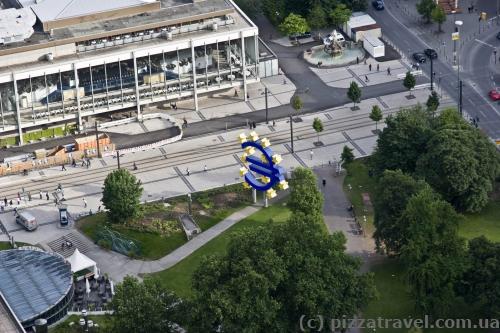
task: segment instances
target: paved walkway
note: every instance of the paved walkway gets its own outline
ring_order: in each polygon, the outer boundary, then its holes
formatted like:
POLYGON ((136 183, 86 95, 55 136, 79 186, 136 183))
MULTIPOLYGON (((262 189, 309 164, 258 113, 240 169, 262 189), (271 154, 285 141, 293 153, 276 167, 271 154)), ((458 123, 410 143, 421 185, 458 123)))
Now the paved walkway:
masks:
POLYGON ((119 282, 127 275, 132 275, 137 276, 141 274, 145 274, 157 272, 167 269, 175 265, 187 257, 213 239, 221 234, 240 221, 260 210, 260 206, 248 206, 234 213, 211 228, 205 231, 169 254, 160 259, 151 261, 134 260, 113 251, 106 251, 100 248, 84 236, 82 236, 87 243, 88 250, 86 254, 98 263, 98 266, 101 270, 101 274, 107 273, 114 281, 119 282))

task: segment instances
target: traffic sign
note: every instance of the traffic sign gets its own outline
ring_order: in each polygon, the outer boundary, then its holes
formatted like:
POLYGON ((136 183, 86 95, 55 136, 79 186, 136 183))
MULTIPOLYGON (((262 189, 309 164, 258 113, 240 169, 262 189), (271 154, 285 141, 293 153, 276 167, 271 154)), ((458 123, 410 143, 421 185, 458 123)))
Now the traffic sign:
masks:
POLYGON ((452 35, 452 40, 455 41, 460 39, 460 37, 459 32, 453 32, 452 35))

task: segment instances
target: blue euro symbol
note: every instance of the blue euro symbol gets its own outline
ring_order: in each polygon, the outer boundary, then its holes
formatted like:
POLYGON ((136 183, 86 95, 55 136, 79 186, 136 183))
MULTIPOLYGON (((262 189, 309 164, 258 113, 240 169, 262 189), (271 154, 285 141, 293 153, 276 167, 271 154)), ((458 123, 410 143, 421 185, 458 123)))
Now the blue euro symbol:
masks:
POLYGON ((245 181, 253 188, 260 191, 266 191, 271 188, 276 184, 284 180, 285 180, 285 169, 275 164, 272 157, 274 153, 269 147, 265 148, 261 146, 261 141, 260 139, 256 141, 249 141, 242 143, 242 148, 252 147, 259 150, 265 157, 265 162, 253 155, 246 157, 246 161, 249 162, 249 169, 253 172, 247 172, 245 175, 245 181), (264 183, 256 178, 254 174, 259 174, 270 179, 269 183, 264 183))

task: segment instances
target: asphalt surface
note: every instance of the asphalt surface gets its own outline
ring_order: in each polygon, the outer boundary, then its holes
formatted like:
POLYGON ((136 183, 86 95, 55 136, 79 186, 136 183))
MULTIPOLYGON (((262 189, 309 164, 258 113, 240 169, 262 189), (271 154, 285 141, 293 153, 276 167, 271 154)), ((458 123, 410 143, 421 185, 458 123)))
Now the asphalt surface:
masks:
MULTIPOLYGON (((492 103, 488 98, 487 93, 492 88, 487 88, 484 81, 480 87, 475 84, 471 79, 474 75, 471 76, 466 72, 462 70, 461 78, 464 82, 463 91, 463 111, 475 118, 479 119, 479 126, 487 135, 493 139, 500 138, 500 108, 496 103, 492 103)), ((425 41, 412 31, 406 28, 406 17, 396 15, 391 12, 392 3, 386 2, 386 9, 382 11, 376 11, 371 8, 368 11, 381 27, 384 35, 401 50, 423 50, 430 47, 425 41)), ((439 59, 434 61, 435 82, 440 84, 441 88, 458 101, 458 87, 457 72, 448 64, 439 59)), ((472 59, 478 54, 467 54, 470 50, 467 44, 462 47, 461 59, 472 59)), ((491 55, 491 51, 485 53, 478 49, 477 53, 481 53, 478 59, 474 59, 474 63, 481 65, 484 56, 491 55)), ((428 62, 420 67, 430 78, 430 63, 428 62)), ((479 79, 485 74, 477 73, 479 79)))

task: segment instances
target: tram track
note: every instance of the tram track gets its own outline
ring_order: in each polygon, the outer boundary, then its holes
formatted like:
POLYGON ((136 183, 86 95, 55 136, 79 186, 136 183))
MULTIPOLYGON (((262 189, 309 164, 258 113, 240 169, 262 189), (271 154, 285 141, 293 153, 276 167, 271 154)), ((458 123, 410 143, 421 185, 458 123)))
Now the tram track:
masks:
MULTIPOLYGON (((192 150, 168 153, 166 157, 162 155, 140 159, 133 161, 121 163, 121 167, 131 169, 134 163, 138 166, 138 170, 132 173, 139 175, 164 169, 189 164, 233 154, 241 153, 234 142, 222 142, 215 145, 205 145, 192 150)), ((21 188, 36 194, 40 191, 52 191, 60 184, 65 189, 90 184, 101 183, 112 170, 116 169, 116 165, 108 165, 97 169, 83 169, 82 171, 65 174, 47 176, 43 178, 27 180, 7 185, 0 185, 0 192, 7 198, 15 197, 21 188)), ((366 113, 356 115, 351 115, 335 119, 323 121, 324 129, 320 136, 366 127, 373 124, 366 113)), ((309 124, 294 123, 294 137, 299 141, 317 137, 316 133, 309 124)), ((289 142, 289 129, 282 129, 265 135, 275 146, 289 142)), ((173 176, 146 182, 145 184, 180 177, 174 174, 173 176)), ((387 116, 396 113, 401 109, 388 109, 383 115, 387 116)), ((448 104, 443 104, 441 108, 446 108, 448 104)), ((289 155, 289 151, 282 154, 289 155)), ((321 113, 329 112, 326 110, 321 113)))

